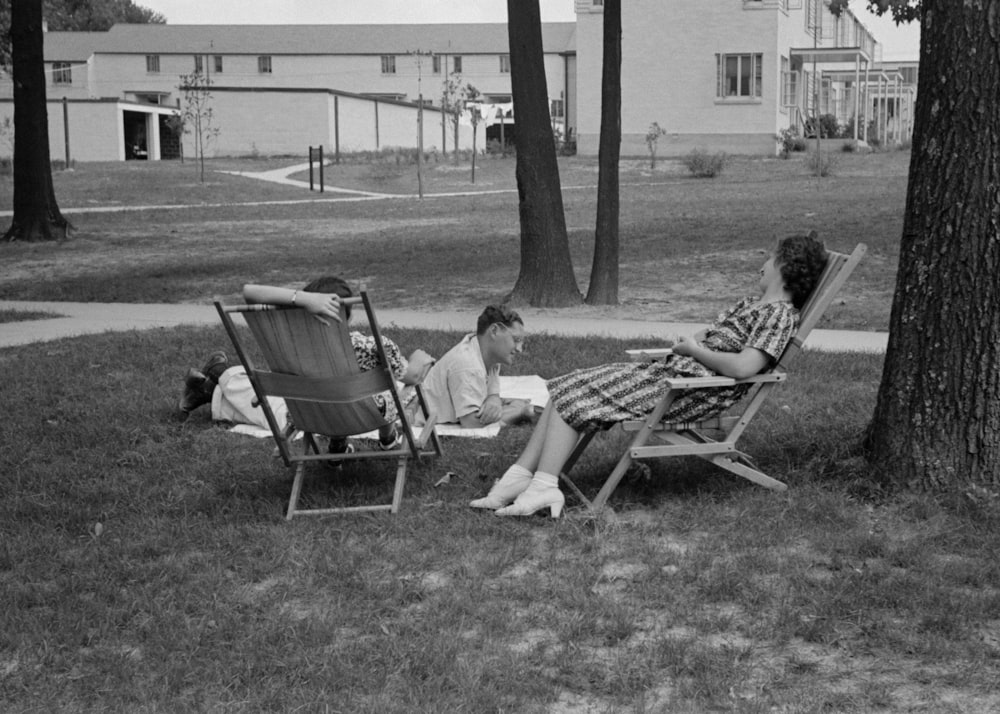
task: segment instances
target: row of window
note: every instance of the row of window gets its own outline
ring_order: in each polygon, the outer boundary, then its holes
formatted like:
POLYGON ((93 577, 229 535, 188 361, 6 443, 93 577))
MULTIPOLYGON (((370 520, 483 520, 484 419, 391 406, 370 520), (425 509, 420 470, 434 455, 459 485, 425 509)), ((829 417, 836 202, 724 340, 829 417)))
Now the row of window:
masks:
MULTIPOLYGON (((717 97, 759 99, 761 95, 762 77, 762 54, 717 54, 717 97)), ((72 82, 70 64, 56 61, 53 65, 53 83, 58 84, 68 84, 72 82)), ((381 74, 396 74, 396 55, 382 55, 381 60, 381 74)), ((160 73, 160 55, 146 55, 146 72, 151 73, 160 73)), ((272 74, 272 56, 258 56, 258 72, 262 74, 272 74)), ((499 69, 501 73, 510 73, 510 58, 507 54, 499 56, 499 69)), ((213 55, 213 70, 217 75, 224 72, 223 55, 213 55)), ((205 56, 194 55, 194 71, 201 73, 205 68, 205 56)), ((436 55, 432 57, 432 72, 439 75, 442 68, 440 56, 436 55)), ((452 56, 453 72, 462 73, 462 56, 452 56)))
MULTIPOLYGON (((396 55, 381 55, 381 74, 396 74, 396 55)), ((257 57, 258 72, 264 74, 272 74, 272 57, 267 55, 257 57)), ((146 72, 154 74, 160 72, 160 55, 146 55, 146 72)), ((70 83, 69 63, 57 63, 54 64, 54 70, 64 72, 65 80, 55 79, 55 83, 70 83), (59 65, 65 65, 65 70, 61 69, 59 65)), ((498 55, 500 73, 510 73, 510 58, 508 54, 498 55)), ((223 55, 212 55, 214 74, 221 74, 224 70, 223 55)), ((463 63, 463 56, 455 55, 450 57, 452 62, 452 73, 462 73, 463 63)), ((432 55, 432 74, 442 74, 442 55, 432 55)), ((200 73, 205 72, 205 55, 194 55, 194 71, 200 73)))
MULTIPOLYGON (((381 74, 396 74, 396 55, 381 55, 381 74)), ((499 73, 510 73, 510 59, 509 54, 498 55, 499 63, 499 73)), ((443 55, 432 55, 432 65, 431 70, 433 74, 441 74, 443 65, 442 60, 443 55)), ((463 70, 463 57, 459 55, 452 55, 452 73, 460 74, 463 70)))
MULTIPOLYGON (((762 95, 762 53, 749 53, 745 54, 717 54, 717 98, 724 99, 736 98, 759 99, 762 95)), ((53 62, 53 84, 72 84, 71 64, 67 62, 53 62)), ((395 55, 383 55, 381 61, 383 74, 395 74, 395 55)), ((272 73, 271 55, 258 56, 258 72, 264 74, 272 73)), ((159 55, 146 55, 146 69, 148 73, 156 73, 160 71, 159 55)), ((223 56, 213 55, 213 69, 216 74, 223 73, 223 56)), ((500 55, 500 72, 509 73, 509 55, 500 55)), ((194 59, 195 72, 204 72, 204 56, 196 55, 194 59)), ((433 73, 441 73, 440 56, 433 56, 433 73)), ((461 72, 461 56, 453 56, 454 72, 461 72)), ((553 109, 553 116, 562 116, 561 105, 558 112, 553 109)), ((783 65, 782 69, 785 76, 788 67, 783 65)), ((788 99, 783 97, 783 103, 787 105, 788 99)), ((790 91, 786 85, 785 92, 790 91)))
MULTIPOLYGON (((267 74, 272 73, 272 57, 267 55, 257 56, 258 73, 267 74)), ((160 55, 145 55, 147 73, 155 74, 160 72, 160 55)), ((220 75, 224 70, 224 63, 222 55, 212 55, 213 72, 220 75)), ((194 71, 200 73, 205 71, 205 55, 194 55, 194 71)))

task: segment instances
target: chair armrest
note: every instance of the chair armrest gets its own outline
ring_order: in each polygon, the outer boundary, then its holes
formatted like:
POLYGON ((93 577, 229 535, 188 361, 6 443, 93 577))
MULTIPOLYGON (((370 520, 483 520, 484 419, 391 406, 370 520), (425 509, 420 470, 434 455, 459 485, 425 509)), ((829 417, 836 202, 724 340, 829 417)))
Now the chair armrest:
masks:
POLYGON ((646 361, 660 359, 673 353, 672 348, 647 348, 643 349, 627 349, 625 351, 631 361, 646 361))
POLYGON ((695 389, 729 387, 741 384, 750 384, 785 381, 787 377, 786 373, 778 371, 759 374, 739 380, 723 376, 701 377, 689 377, 667 378, 663 381, 672 389, 695 389))

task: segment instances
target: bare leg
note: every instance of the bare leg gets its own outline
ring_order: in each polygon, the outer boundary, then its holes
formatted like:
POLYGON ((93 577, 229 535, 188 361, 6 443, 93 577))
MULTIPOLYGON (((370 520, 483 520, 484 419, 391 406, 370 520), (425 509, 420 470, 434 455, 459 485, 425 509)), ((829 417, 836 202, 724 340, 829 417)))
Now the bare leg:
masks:
POLYGON ((556 476, 562 471, 563 466, 579 440, 579 433, 565 422, 554 409, 548 419, 545 439, 536 470, 556 476))
POLYGON ((546 406, 537 423, 522 453, 515 463, 533 473, 537 468, 546 441, 550 417, 555 411, 550 403, 546 406))

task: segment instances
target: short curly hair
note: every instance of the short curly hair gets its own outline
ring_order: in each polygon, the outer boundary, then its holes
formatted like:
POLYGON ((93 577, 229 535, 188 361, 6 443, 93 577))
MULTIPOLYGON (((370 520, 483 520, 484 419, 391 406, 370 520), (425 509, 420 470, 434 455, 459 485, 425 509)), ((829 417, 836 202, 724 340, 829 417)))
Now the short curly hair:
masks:
POLYGON ((817 239, 817 232, 813 231, 806 235, 795 235, 787 237, 780 241, 775 252, 775 264, 780 270, 785 287, 791 293, 793 306, 799 310, 804 306, 820 278, 826 266, 828 256, 823 243, 817 239))
POLYGON ((512 327, 515 323, 519 323, 523 325, 523 321, 519 314, 505 305, 488 305, 480 315, 477 320, 477 335, 483 335, 492 324, 500 324, 507 328, 512 327))

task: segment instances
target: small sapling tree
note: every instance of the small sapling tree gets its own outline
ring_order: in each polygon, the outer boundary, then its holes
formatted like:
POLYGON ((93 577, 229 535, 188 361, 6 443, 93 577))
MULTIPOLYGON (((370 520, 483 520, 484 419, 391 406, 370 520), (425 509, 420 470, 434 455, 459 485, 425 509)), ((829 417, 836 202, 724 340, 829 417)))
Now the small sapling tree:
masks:
POLYGON ((656 160, 658 141, 660 137, 666 134, 665 130, 659 126, 658 122, 652 122, 648 130, 645 139, 650 155, 650 168, 655 170, 656 164, 656 160))
POLYGON ((482 105, 480 101, 481 94, 477 88, 471 84, 467 84, 462 90, 463 105, 469 114, 469 119, 473 128, 472 153, 471 176, 471 183, 475 184, 476 150, 477 129, 483 118, 482 105))
POLYGON ((463 88, 461 84, 461 75, 457 73, 451 73, 442 85, 442 111, 451 127, 453 134, 453 144, 455 160, 458 161, 459 151, 459 124, 463 110, 463 88))
POLYGON ((212 96, 210 92, 211 80, 201 72, 197 71, 190 74, 181 76, 179 89, 183 94, 182 104, 179 116, 183 132, 193 135, 195 156, 199 163, 200 173, 200 181, 204 184, 204 159, 206 148, 219 135, 219 128, 213 125, 214 115, 211 105, 212 96))

